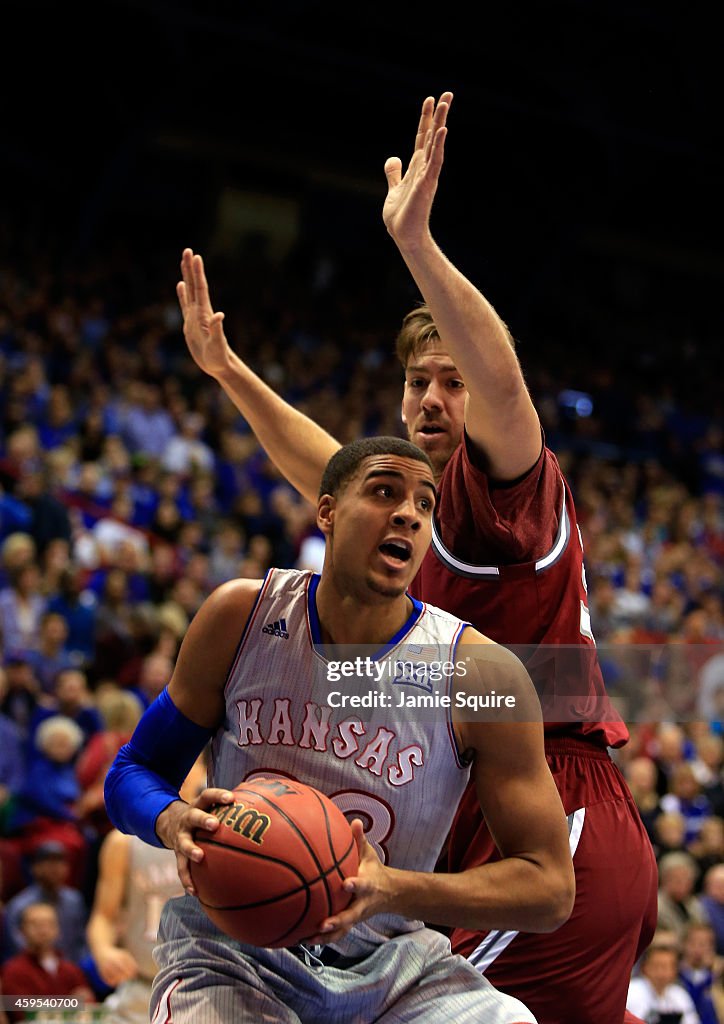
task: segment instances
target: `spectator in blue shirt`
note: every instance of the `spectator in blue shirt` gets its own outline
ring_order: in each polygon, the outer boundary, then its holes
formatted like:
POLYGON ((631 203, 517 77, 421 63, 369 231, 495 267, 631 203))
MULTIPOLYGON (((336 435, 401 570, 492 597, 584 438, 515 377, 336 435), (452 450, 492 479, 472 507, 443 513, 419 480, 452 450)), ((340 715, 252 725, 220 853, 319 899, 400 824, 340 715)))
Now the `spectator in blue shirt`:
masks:
POLYGON ((38 901, 51 903, 57 910, 61 936, 60 943, 66 957, 77 963, 86 952, 85 929, 88 913, 82 893, 77 889, 68 885, 69 864, 66 850, 60 842, 49 841, 38 846, 32 855, 30 867, 32 882, 8 901, 5 913, 5 956, 12 956, 24 948, 25 943, 19 927, 20 916, 25 907, 38 901))
MULTIPOLYGON (((0 825, 2 825, 14 794, 18 792, 24 780, 24 769, 23 736, 16 723, 5 714, 0 711, 0 825)), ((7 679, 5 669, 0 666, 0 707, 7 693, 7 679)))
POLYGON ((82 729, 73 721, 62 715, 56 714, 41 723, 36 730, 33 743, 29 750, 26 775, 7 823, 8 832, 14 839, 24 857, 32 856, 36 848, 47 840, 56 840, 62 844, 68 855, 71 884, 79 887, 83 884, 88 861, 89 843, 81 828, 77 806, 82 792, 75 770, 75 761, 84 741, 82 729))
POLYGON ((134 381, 132 387, 132 400, 122 417, 122 436, 132 454, 141 453, 160 458, 170 440, 177 432, 172 418, 161 404, 162 398, 160 389, 156 384, 140 381, 134 381))
POLYGON ((74 668, 66 668, 57 675, 53 693, 39 704, 34 713, 30 723, 30 737, 31 743, 35 733, 42 723, 53 716, 62 715, 76 723, 82 731, 82 746, 84 747, 92 736, 103 729, 103 720, 90 692, 86 676, 81 670, 74 668))
POLYGON ((5 679, 4 691, 0 703, 0 711, 16 725, 24 741, 27 736, 31 721, 37 707, 40 694, 40 687, 26 652, 9 652, 5 657, 3 664, 5 679))
POLYGON ((719 1018, 716 1012, 712 998, 711 990, 720 973, 719 965, 715 975, 715 937, 713 929, 708 924, 690 924, 687 929, 684 936, 682 954, 679 964, 679 981, 687 991, 691 997, 702 1024, 719 1024, 719 1018))
POLYGON ((83 586, 83 570, 75 566, 71 566, 61 574, 59 592, 48 600, 48 610, 62 615, 68 624, 69 630, 66 646, 77 665, 85 665, 92 662, 95 652, 97 601, 94 595, 83 586))
POLYGON ((685 833, 684 842, 687 847, 698 838, 703 821, 712 814, 711 804, 705 795, 691 763, 685 762, 673 768, 670 781, 670 791, 661 798, 660 805, 664 812, 678 812, 685 818, 685 833))
POLYGON ((46 608, 47 601, 40 589, 41 578, 38 566, 33 562, 23 566, 11 575, 8 586, 0 590, 0 638, 6 652, 12 650, 36 650, 39 641, 40 623, 46 608))
POLYGON ((704 878, 703 894, 700 900, 705 914, 715 933, 716 949, 717 955, 724 956, 724 862, 709 869, 704 878))
POLYGON ((66 620, 58 612, 46 612, 41 620, 39 641, 37 650, 28 652, 29 661, 44 693, 49 694, 53 692, 57 676, 61 671, 74 667, 74 660, 66 646, 69 630, 66 620))
POLYGON ((35 540, 40 556, 44 552, 50 542, 56 539, 71 540, 72 530, 68 509, 53 491, 51 472, 45 464, 39 460, 34 464, 23 469, 14 490, 15 497, 27 508, 30 514, 30 521, 26 529, 35 540))
POLYGON ((6 492, 0 484, 0 541, 13 533, 28 531, 32 524, 32 513, 30 508, 11 494, 6 492))

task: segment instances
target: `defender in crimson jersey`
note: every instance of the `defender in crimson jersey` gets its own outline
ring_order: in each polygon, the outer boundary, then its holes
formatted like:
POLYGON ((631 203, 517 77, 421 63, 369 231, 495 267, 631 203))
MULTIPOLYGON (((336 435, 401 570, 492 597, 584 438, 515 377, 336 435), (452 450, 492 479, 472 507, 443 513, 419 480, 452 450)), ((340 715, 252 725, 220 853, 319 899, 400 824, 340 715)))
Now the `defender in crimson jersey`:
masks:
POLYGON ((441 511, 434 524, 433 543, 410 589, 413 596, 435 593, 441 607, 458 609, 456 613, 470 621, 483 622, 497 641, 513 647, 532 672, 545 710, 547 735, 581 735, 605 747, 619 747, 628 741, 629 732, 606 695, 588 613, 582 542, 573 500, 554 454, 544 446, 538 460, 522 480, 511 486, 497 486, 487 478, 474 446, 465 438, 447 463, 438 484, 441 511))
MULTIPOLYGON (((432 547, 410 592, 473 623, 480 631, 517 651, 537 686, 546 719, 547 759, 568 816, 577 890, 573 914, 567 923, 551 934, 452 931, 451 943, 498 987, 529 1004, 541 1024, 612 1024, 633 1020, 624 1008, 633 964, 652 937, 656 918, 657 873, 653 852, 630 793, 608 750, 625 744, 629 734, 606 697, 588 615, 582 549, 572 498, 553 453, 544 447, 540 423, 524 381, 509 332, 489 302, 446 258, 430 235, 429 218, 443 160, 447 114, 453 95, 444 93, 437 104, 431 96, 423 104, 413 155, 404 176, 399 158, 390 158, 384 166, 389 188, 382 216, 426 303, 405 317, 396 347, 406 375, 401 414, 410 438, 431 457, 439 493, 432 547)), ((212 310, 201 258, 185 249, 179 291, 186 341, 197 364, 220 383, 285 477, 311 501, 315 501, 323 467, 338 445, 332 437, 282 400, 231 352, 223 333, 223 314, 212 310)), ((451 829, 443 869, 455 871, 497 859, 497 848, 468 789, 464 795, 451 829)))
MULTIPOLYGON (((552 934, 542 936, 506 931, 483 934, 457 928, 450 933, 453 950, 467 957, 499 989, 527 1001, 540 1021, 622 1021, 631 969, 653 934, 656 918, 656 872, 649 843, 628 788, 606 749, 625 744, 629 733, 606 696, 588 618, 582 548, 572 497, 553 453, 546 448, 525 478, 511 487, 496 487, 474 463, 476 451, 466 439, 456 450, 439 480, 440 516, 435 526, 433 543, 410 590, 414 594, 434 594, 439 604, 487 628, 488 635, 512 647, 527 665, 545 708, 546 755, 569 819, 571 852, 576 873, 577 895, 572 920, 552 934)), ((469 790, 465 791, 452 826, 441 869, 456 871, 497 859, 499 853, 469 790)))

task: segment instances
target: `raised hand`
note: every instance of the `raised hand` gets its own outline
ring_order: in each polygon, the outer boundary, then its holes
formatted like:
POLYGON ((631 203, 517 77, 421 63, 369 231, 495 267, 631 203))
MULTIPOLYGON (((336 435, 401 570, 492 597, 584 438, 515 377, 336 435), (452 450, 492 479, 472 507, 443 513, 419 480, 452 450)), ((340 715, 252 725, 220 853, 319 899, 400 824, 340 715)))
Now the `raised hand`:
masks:
POLYGON ((209 375, 215 376, 228 366, 229 346, 223 330, 224 312, 213 312, 202 257, 188 248, 183 251, 181 264, 182 280, 177 285, 177 294, 183 316, 183 332, 189 350, 196 364, 209 375))
POLYGON ((115 987, 124 982, 137 977, 139 970, 138 963, 129 951, 119 947, 109 947, 95 957, 96 966, 101 977, 109 986, 115 987))
POLYGON ((388 192, 383 209, 383 220, 390 234, 400 246, 413 245, 423 239, 428 229, 429 219, 443 161, 445 138, 447 133, 446 120, 453 96, 451 92, 444 92, 436 105, 434 97, 427 97, 423 103, 413 154, 403 177, 402 172, 402 163, 399 157, 388 157, 384 168, 388 186, 388 192))

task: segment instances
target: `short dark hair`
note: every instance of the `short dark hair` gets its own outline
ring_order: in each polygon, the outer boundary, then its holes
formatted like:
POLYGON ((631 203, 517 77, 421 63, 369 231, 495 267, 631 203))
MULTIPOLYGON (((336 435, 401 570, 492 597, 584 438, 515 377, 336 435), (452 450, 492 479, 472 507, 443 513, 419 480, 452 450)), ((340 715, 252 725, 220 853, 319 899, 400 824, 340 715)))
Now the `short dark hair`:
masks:
POLYGON ((36 863, 50 859, 68 859, 68 852, 66 848, 61 842, 50 840, 39 844, 30 854, 30 859, 31 863, 36 863))
POLYGON ((325 469, 320 486, 319 496, 326 494, 336 496, 349 479, 353 477, 363 460, 368 457, 389 454, 413 459, 425 464, 432 470, 432 465, 426 453, 407 440, 393 436, 382 436, 361 439, 348 444, 339 449, 330 459, 325 469))

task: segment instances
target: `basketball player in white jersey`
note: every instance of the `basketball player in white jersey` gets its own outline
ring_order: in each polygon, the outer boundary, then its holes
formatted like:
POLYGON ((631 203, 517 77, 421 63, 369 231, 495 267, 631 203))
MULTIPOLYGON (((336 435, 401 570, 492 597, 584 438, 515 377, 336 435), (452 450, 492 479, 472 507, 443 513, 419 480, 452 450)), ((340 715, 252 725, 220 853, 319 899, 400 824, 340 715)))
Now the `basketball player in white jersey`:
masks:
MULTIPOLYGON (((113 829, 105 838, 100 849, 98 878, 95 889, 94 900, 86 931, 89 949, 101 978, 115 990, 104 1000, 104 1009, 111 1013, 114 1024, 148 1024, 152 981, 157 969, 153 956, 161 913, 166 901, 183 893, 173 851, 144 843, 139 837, 113 829)), ((200 756, 181 787, 180 794, 184 800, 193 801, 206 786, 206 765, 200 756)))
MULTIPOLYGON (((430 543, 435 494, 431 461, 419 448, 398 438, 372 438, 346 445, 329 460, 320 491, 316 520, 327 541, 323 572, 271 569, 263 581, 237 580, 222 585, 208 598, 190 624, 168 687, 145 713, 130 742, 119 753, 106 780, 106 803, 117 828, 174 850, 187 895, 166 904, 159 929, 152 1007, 157 1024, 210 1024, 221 1021, 353 1021, 515 1024, 536 1020, 523 1004, 498 992, 461 957, 452 956, 448 939, 421 923, 550 932, 566 920, 572 906, 574 885, 564 811, 545 760, 538 698, 520 662, 460 620, 409 597, 407 590, 430 543), (206 811, 213 803, 233 801, 231 789, 244 779, 278 772, 325 791, 352 820, 360 856, 358 876, 344 883, 355 896, 346 910, 323 922, 307 944, 289 949, 262 949, 233 941, 212 925, 195 896, 187 864, 204 856, 191 837, 195 827, 214 832, 219 822, 206 811), (514 700, 516 714, 473 722, 453 707, 424 717, 400 709, 400 693, 414 694, 417 678, 381 676, 371 685, 380 702, 360 715, 340 705, 345 682, 331 682, 333 664, 323 656, 330 645, 377 651, 373 664, 399 657, 430 658, 467 664, 464 687, 471 696, 503 692, 514 700), (503 859, 456 874, 431 873, 470 773, 503 859), (179 798, 178 781, 210 738, 212 742, 212 786, 190 805, 179 798)), ((448 696, 458 694, 448 677, 448 696)))

